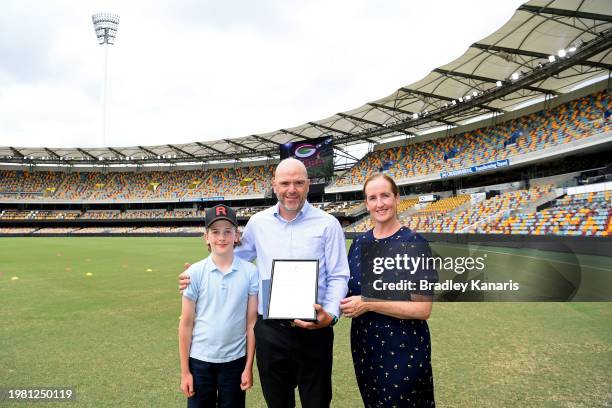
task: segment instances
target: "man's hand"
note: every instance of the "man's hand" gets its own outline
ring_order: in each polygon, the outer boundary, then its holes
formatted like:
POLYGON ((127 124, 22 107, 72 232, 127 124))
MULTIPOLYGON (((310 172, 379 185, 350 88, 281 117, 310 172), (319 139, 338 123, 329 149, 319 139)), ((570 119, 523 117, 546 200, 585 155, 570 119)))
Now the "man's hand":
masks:
POLYGON ((181 392, 188 398, 193 397, 191 396, 195 395, 193 384, 193 377, 191 373, 181 374, 181 392))
POLYGON ((349 317, 353 318, 361 315, 368 311, 367 306, 363 301, 361 296, 350 296, 352 297, 345 298, 340 301, 340 309, 342 313, 345 317, 349 317))
POLYGON ((297 319, 295 319, 293 323, 297 326, 308 330, 319 329, 327 327, 332 323, 333 319, 322 307, 322 306, 318 304, 313 304, 316 312, 316 322, 309 322, 297 319))
MULTIPOLYGON (((190 282, 190 278, 188 274, 184 272, 179 275, 179 284, 178 289, 179 287, 179 292, 182 296, 184 290, 186 289, 190 282)), ((184 262, 184 271, 186 271, 191 265, 192 264, 186 262, 185 264, 184 262)))
POLYGON ((253 379, 252 370, 246 369, 242 372, 241 377, 241 384, 240 386, 241 390, 245 391, 250 389, 253 385, 253 379))

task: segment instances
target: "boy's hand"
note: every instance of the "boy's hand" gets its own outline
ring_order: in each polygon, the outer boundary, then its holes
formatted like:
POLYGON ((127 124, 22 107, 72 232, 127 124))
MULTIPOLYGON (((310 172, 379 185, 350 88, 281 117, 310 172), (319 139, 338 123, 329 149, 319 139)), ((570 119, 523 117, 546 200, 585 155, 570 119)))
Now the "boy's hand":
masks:
POLYGON ((186 373, 188 374, 182 374, 181 379, 181 392, 188 398, 189 398, 195 395, 193 384, 193 378, 191 373, 186 373))
MULTIPOLYGON (((182 296, 184 290, 186 289, 190 282, 190 278, 188 274, 184 272, 179 275, 179 292, 182 296)), ((186 271, 191 265, 192 264, 186 262, 184 265, 184 271, 186 271)))
POLYGON ((242 372, 241 379, 241 384, 240 386, 241 390, 245 391, 250 389, 253 385, 253 378, 252 371, 247 369, 246 369, 242 372))

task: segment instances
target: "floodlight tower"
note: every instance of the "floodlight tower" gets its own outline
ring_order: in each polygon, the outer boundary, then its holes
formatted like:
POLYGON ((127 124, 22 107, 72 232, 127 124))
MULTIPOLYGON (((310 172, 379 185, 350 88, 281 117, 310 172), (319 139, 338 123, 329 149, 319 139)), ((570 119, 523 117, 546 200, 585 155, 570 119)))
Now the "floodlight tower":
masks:
POLYGON ((102 138, 103 136, 102 146, 106 146, 106 115, 107 93, 107 88, 108 78, 107 74, 108 70, 108 48, 115 43, 120 18, 118 14, 104 13, 97 13, 92 15, 92 20, 98 43, 103 46, 105 50, 104 69, 103 109, 102 138))

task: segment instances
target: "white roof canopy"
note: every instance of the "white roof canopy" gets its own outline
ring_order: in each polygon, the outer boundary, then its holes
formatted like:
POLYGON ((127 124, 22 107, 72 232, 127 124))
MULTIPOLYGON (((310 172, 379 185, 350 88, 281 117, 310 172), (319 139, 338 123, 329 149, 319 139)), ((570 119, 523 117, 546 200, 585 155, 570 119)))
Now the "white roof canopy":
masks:
POLYGON ((608 0, 533 0, 520 6, 511 19, 493 34, 470 46, 462 56, 434 70, 421 80, 402 87, 388 96, 349 111, 335 114, 325 119, 308 122, 298 127, 232 139, 174 145, 95 148, 36 148, 0 147, 0 160, 4 162, 29 163, 118 164, 122 163, 193 162, 272 158, 278 156, 279 144, 331 135, 334 139, 335 148, 342 150, 342 146, 363 142, 377 143, 396 136, 417 137, 424 132, 443 126, 455 127, 465 123, 471 119, 488 114, 498 114, 513 110, 521 105, 568 92, 579 84, 610 73, 612 69, 612 3, 608 0))

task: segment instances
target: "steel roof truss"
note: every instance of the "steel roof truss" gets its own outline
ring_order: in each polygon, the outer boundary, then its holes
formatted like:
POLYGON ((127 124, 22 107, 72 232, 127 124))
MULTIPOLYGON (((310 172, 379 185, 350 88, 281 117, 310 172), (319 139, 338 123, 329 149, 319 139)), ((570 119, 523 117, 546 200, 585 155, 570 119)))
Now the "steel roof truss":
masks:
POLYGON ((88 157, 93 160, 97 161, 98 159, 99 158, 86 151, 80 148, 75 149, 82 154, 88 157))
MULTIPOLYGON (((369 103, 367 104, 371 106, 386 114, 391 118, 395 120, 401 120, 403 119, 394 114, 395 113, 401 113, 407 115, 413 115, 413 112, 401 109, 393 106, 389 106, 377 103, 369 103), (388 113, 387 111, 390 111, 394 113, 392 114, 388 113)), ((398 100, 394 100, 395 103, 398 100)))
POLYGON ((175 151, 183 154, 189 157, 193 158, 197 158, 197 156, 193 155, 193 154, 186 151, 173 145, 168 144, 167 146, 171 148, 171 149, 175 151))
POLYGON ((548 14, 558 16, 591 20, 596 20, 608 22, 612 22, 612 15, 604 15, 596 13, 591 13, 579 11, 577 10, 561 9, 545 7, 532 6, 524 4, 517 9, 521 11, 526 11, 535 14, 548 14))
MULTIPOLYGON (((472 47, 488 51, 506 52, 511 54, 527 56, 535 58, 539 58, 548 61, 548 54, 531 51, 517 49, 513 48, 503 47, 493 45, 489 45, 477 43, 475 43, 470 46, 472 47)), ((612 65, 603 63, 585 60, 579 62, 579 64, 594 67, 600 68, 608 70, 612 70, 612 65)))
POLYGON ((19 151, 15 148, 13 147, 9 147, 10 150, 16 155, 23 159, 24 158, 26 157, 19 151))
MULTIPOLYGON (((342 113, 338 113, 337 115, 342 117, 369 124, 378 127, 383 127, 384 125, 376 122, 361 118, 346 114, 342 113)), ((402 130, 401 128, 400 133, 407 135, 414 136, 415 134, 410 132, 403 129, 402 130)), ((367 129, 360 126, 361 127, 366 130, 368 130, 367 129)))
MULTIPOLYGON (((320 129, 327 130, 327 131, 339 133, 345 136, 347 141, 358 140, 363 140, 367 141, 371 143, 376 143, 376 142, 366 137, 362 137, 354 134, 337 129, 323 125, 312 122, 308 122, 310 125, 320 129)), ((368 132, 367 128, 365 131, 368 132)))
POLYGON ((221 154, 219 155, 224 156, 228 153, 226 153, 210 146, 206 145, 203 144, 199 142, 195 142, 195 144, 201 147, 209 150, 217 154, 221 154))
POLYGON ((257 135, 251 135, 251 137, 264 143, 272 144, 277 146, 281 146, 281 143, 268 139, 262 137, 257 135))
POLYGON ((298 137, 303 140, 311 140, 312 138, 300 134, 295 132, 284 129, 280 129, 280 131, 286 134, 292 135, 293 136, 298 137))
POLYGON ((246 146, 242 144, 229 139, 222 139, 229 144, 236 146, 240 148, 248 150, 253 152, 257 152, 258 151, 250 147, 246 146))
MULTIPOLYGON (((420 95, 425 97, 429 97, 434 99, 443 100, 450 102, 454 100, 454 98, 444 96, 416 90, 412 90, 408 88, 403 87, 399 89, 404 92, 409 93, 416 95, 420 95)), ((485 105, 480 104, 475 106, 479 107, 479 108, 491 111, 498 112, 502 111, 502 110, 485 105)))
POLYGON ((60 160, 61 156, 52 150, 48 148, 45 148, 43 149, 53 157, 60 160))
MULTIPOLYGON (((395 107, 393 107, 376 103, 369 103, 369 105, 373 106, 380 109, 386 109, 397 112, 407 114, 405 115, 411 116, 415 113, 410 111, 409 111, 395 107)), ((451 126, 458 126, 454 122, 442 119, 437 120, 444 124, 451 126)))
POLYGON ((109 147, 107 149, 111 152, 120 160, 122 160, 126 155, 119 151, 113 148, 109 147))
MULTIPOLYGON (((463 73, 455 71, 450 71, 438 68, 433 70, 433 71, 447 76, 460 77, 472 79, 479 81, 490 83, 495 83, 499 80, 495 79, 486 77, 478 75, 463 73)), ((535 92, 549 94, 558 95, 558 93, 552 90, 532 86, 528 86, 524 88, 535 92)))
MULTIPOLYGON (((341 130, 331 127, 324 125, 318 124, 314 122, 308 122, 308 124, 315 127, 316 128, 322 129, 328 131, 342 134, 346 136, 350 136, 354 135, 352 133, 341 130)), ((324 133, 326 132, 321 132, 324 133)))
POLYGON ((358 161, 360 160, 343 149, 337 146, 334 146, 334 149, 339 151, 343 154, 338 154, 339 156, 353 160, 358 161))

